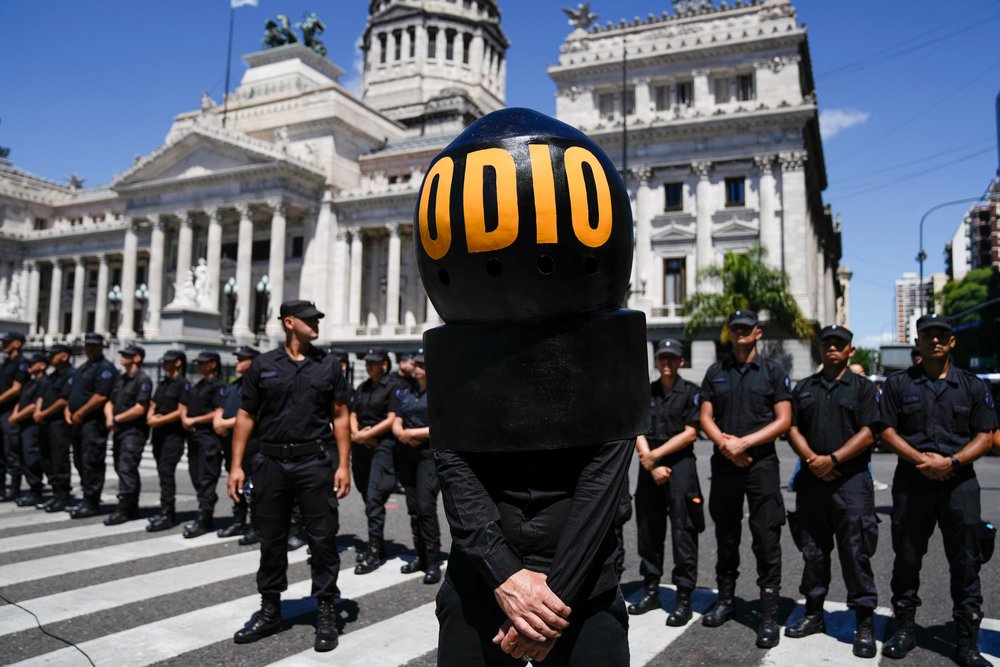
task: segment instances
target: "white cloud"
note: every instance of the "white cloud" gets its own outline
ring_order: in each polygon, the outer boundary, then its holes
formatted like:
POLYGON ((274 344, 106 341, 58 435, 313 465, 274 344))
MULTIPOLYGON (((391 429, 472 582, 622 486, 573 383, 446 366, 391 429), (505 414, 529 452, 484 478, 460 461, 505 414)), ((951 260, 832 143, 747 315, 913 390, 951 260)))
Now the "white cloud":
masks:
POLYGON ((884 330, 881 334, 865 335, 854 341, 854 345, 859 348, 872 348, 877 349, 883 344, 891 344, 895 343, 895 330, 891 332, 884 330))
POLYGON ((830 109, 821 111, 819 117, 821 133, 823 139, 828 140, 843 130, 865 123, 870 118, 870 113, 849 108, 843 109, 830 109))
POLYGON ((347 90, 356 96, 360 98, 364 63, 363 57, 360 53, 356 53, 352 65, 352 70, 348 75, 346 79, 340 82, 347 90))

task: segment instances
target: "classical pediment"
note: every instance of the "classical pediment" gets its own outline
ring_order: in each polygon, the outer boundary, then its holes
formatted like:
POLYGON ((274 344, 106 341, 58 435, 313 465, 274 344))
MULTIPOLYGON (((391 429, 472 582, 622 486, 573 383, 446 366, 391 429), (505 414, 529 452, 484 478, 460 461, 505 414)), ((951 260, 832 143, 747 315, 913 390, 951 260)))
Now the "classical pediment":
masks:
POLYGON ((693 242, 696 236, 694 224, 686 225, 675 223, 668 223, 665 227, 654 232, 651 239, 655 243, 670 243, 693 242))
POLYGON ((739 219, 734 217, 730 220, 714 224, 712 234, 713 238, 740 237, 754 236, 758 234, 758 226, 754 223, 739 219))

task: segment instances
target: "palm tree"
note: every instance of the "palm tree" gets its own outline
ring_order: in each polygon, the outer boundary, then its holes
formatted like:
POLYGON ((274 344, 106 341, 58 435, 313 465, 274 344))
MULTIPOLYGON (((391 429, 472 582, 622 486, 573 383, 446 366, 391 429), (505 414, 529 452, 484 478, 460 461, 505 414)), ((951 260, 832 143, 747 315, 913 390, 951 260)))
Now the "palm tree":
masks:
POLYGON ((802 314, 794 298, 788 290, 788 278, 784 271, 770 267, 764 261, 765 251, 759 244, 744 253, 732 252, 726 253, 722 266, 713 265, 699 271, 696 279, 700 283, 711 279, 722 284, 721 292, 696 292, 684 306, 690 318, 684 330, 689 337, 702 328, 722 322, 722 341, 728 340, 728 330, 725 323, 729 315, 736 310, 747 309, 760 313, 766 310, 768 322, 792 333, 798 338, 804 340, 811 339, 814 333, 811 325, 802 314))

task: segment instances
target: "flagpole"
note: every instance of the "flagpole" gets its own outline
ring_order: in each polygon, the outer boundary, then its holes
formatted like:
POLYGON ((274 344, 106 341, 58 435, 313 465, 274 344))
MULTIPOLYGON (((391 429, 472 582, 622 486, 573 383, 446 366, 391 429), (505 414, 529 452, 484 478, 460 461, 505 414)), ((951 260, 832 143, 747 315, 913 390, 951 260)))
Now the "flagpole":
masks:
POLYGON ((231 57, 235 8, 231 2, 227 55, 227 63, 225 79, 225 87, 223 96, 224 102, 222 121, 222 127, 225 128, 228 105, 228 95, 230 83, 231 57))

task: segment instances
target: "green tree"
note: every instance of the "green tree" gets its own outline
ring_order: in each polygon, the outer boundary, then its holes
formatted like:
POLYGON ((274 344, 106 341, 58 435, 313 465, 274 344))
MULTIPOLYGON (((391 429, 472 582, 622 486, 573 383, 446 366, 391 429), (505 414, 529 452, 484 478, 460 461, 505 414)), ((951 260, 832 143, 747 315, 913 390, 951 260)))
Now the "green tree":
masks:
POLYGON ((812 327, 802 314, 788 288, 788 279, 784 271, 770 267, 764 262, 765 250, 758 244, 745 253, 729 252, 725 255, 722 266, 712 265, 698 272, 696 280, 700 283, 711 281, 721 284, 721 292, 698 291, 685 303, 685 310, 690 318, 686 326, 686 333, 690 338, 697 331, 705 327, 722 324, 722 340, 728 340, 727 316, 736 310, 749 309, 760 313, 766 311, 769 323, 791 333, 801 340, 811 339, 814 333, 812 327))
POLYGON ((862 365, 868 374, 881 373, 881 368, 877 361, 879 357, 879 351, 875 349, 858 347, 851 359, 851 363, 857 363, 862 365))
MULTIPOLYGON (((997 369, 997 352, 1000 347, 1000 303, 993 303, 960 317, 955 321, 957 345, 954 355, 958 365, 969 368, 973 357, 980 359, 981 365, 975 368, 976 372, 997 369)), ((942 289, 938 302, 944 314, 952 317, 1000 297, 1000 273, 989 268, 971 270, 961 281, 949 281, 942 289)))

